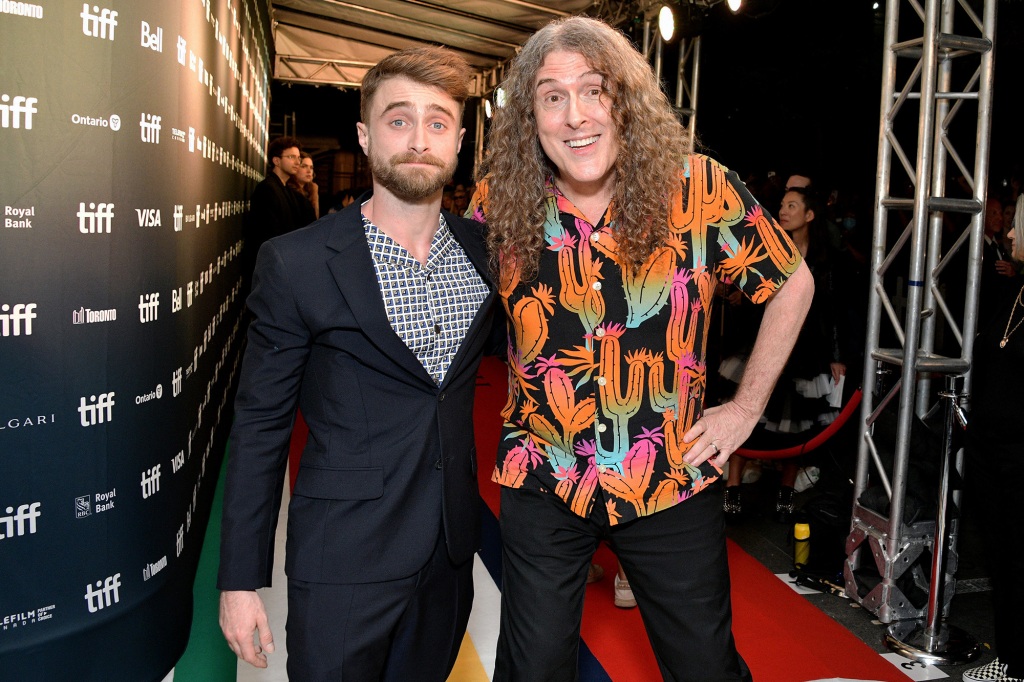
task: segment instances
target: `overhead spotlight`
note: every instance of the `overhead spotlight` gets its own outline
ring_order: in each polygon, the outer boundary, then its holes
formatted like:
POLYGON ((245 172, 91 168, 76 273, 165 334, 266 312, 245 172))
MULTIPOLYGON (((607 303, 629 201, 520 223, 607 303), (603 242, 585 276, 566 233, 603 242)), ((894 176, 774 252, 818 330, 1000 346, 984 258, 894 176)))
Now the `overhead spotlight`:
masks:
POLYGON ((496 106, 500 108, 504 106, 506 101, 506 93, 502 87, 497 87, 494 92, 494 102, 496 106))
POLYGON ((880 5, 878 4, 880 3, 876 2, 873 5, 873 9, 876 10, 878 10, 880 5))
POLYGON ((489 120, 492 116, 492 105, 490 99, 485 99, 484 101, 485 115, 489 120))
POLYGON ((663 5, 660 10, 658 20, 659 32, 663 41, 667 42, 671 41, 675 31, 675 18, 671 8, 667 5, 663 5))
POLYGON ((740 10, 742 6, 743 0, 727 0, 727 5, 732 12, 736 13, 740 10))

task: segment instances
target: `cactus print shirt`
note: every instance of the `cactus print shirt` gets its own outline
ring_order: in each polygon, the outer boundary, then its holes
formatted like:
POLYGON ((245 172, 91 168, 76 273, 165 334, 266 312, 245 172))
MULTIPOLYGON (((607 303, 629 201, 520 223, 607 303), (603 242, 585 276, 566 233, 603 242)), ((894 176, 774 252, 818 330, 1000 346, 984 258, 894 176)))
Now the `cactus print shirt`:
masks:
MULTIPOLYGON (((696 467, 682 461, 690 446, 681 437, 702 414, 706 383, 705 352, 710 323, 709 312, 717 279, 729 278, 755 303, 764 303, 797 268, 801 256, 775 220, 763 210, 735 174, 708 157, 693 154, 679 176, 680 190, 672 199, 669 238, 635 274, 618 262, 612 205, 597 225, 590 224, 549 178, 547 188, 546 250, 542 252, 536 280, 522 282, 515 267, 503 263, 500 290, 508 321, 509 398, 502 412, 504 426, 492 480, 504 486, 553 492, 581 516, 588 516, 594 503, 605 504, 612 526, 666 509, 703 490, 722 474, 710 461, 696 467)), ((487 180, 478 189, 469 211, 478 221, 486 221, 487 180)))

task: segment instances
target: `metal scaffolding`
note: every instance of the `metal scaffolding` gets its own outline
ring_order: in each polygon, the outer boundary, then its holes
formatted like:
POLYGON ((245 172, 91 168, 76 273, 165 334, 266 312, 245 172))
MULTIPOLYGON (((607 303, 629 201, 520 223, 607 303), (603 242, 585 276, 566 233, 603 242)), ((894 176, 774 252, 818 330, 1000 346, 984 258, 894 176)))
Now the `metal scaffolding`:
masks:
POLYGON ((958 519, 948 510, 959 507, 959 490, 948 493, 950 467, 962 472, 963 454, 954 438, 953 420, 967 400, 977 315, 983 235, 983 208, 987 190, 993 82, 993 55, 997 0, 887 0, 885 12, 883 79, 863 395, 853 511, 844 572, 847 593, 885 623, 905 622, 890 629, 890 647, 918 660, 937 662, 951 640, 939 619, 946 614, 955 589, 958 519), (930 381, 945 376, 948 389, 942 395, 947 427, 943 436, 944 471, 935 518, 909 520, 905 514, 913 424, 939 406, 930 381), (956 120, 977 115, 974 139, 953 141, 950 130, 956 120), (885 408, 897 410, 894 443, 876 428, 885 408), (925 644, 901 647, 911 636, 906 621, 924 619, 925 644), (883 489, 888 508, 868 508, 861 500, 871 485, 883 489), (962 312, 947 300, 966 278, 966 293, 962 312), (954 172, 962 176, 971 196, 955 196, 954 172), (959 219, 970 220, 958 235, 945 229, 959 219), (936 353, 938 336, 942 335, 947 356, 936 353), (885 451, 892 452, 892 466, 882 463, 885 451), (963 378, 964 393, 956 391, 955 379, 963 378), (910 598, 927 591, 926 603, 910 598), (907 273, 895 272, 902 262, 907 264, 907 273), (899 378, 884 386, 886 374, 899 378))

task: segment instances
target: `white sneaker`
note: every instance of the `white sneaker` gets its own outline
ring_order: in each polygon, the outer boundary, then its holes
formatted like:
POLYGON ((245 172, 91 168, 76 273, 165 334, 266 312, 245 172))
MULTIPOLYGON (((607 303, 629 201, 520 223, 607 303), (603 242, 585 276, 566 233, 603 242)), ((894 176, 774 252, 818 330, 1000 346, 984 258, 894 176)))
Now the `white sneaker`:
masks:
POLYGON ((799 493, 811 488, 817 483, 820 478, 820 469, 814 466, 804 467, 799 469, 793 486, 796 492, 799 493))
POLYGON ((623 580, 616 574, 614 582, 614 605, 621 608, 634 608, 637 604, 628 580, 623 580))
POLYGON ((1022 678, 1012 678, 1007 676, 1006 672, 1007 666, 1000 663, 998 657, 988 663, 968 670, 963 673, 962 679, 966 682, 1022 682, 1022 678))

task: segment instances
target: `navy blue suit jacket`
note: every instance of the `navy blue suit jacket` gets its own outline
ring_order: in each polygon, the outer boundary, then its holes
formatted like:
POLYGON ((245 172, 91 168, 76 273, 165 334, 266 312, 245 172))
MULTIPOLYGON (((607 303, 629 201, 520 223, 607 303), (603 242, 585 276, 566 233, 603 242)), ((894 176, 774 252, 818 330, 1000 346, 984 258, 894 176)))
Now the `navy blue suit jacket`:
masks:
MULTIPOLYGON (((426 564, 442 532, 452 561, 468 561, 479 545, 479 511, 472 409, 477 368, 491 329, 493 285, 441 385, 437 386, 415 356, 393 330, 387 318, 361 221, 360 206, 367 197, 302 229, 268 241, 259 251, 252 292, 246 302, 253 316, 240 376, 228 462, 218 587, 223 590, 251 590, 271 584, 275 533, 296 406, 300 407, 310 430, 289 509, 286 571, 290 578, 311 582, 343 584, 385 581, 411 576, 426 564)), ((490 284, 481 225, 444 213, 450 229, 484 279, 490 284)))

